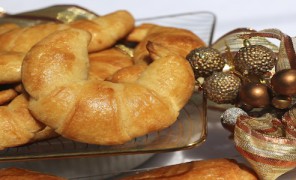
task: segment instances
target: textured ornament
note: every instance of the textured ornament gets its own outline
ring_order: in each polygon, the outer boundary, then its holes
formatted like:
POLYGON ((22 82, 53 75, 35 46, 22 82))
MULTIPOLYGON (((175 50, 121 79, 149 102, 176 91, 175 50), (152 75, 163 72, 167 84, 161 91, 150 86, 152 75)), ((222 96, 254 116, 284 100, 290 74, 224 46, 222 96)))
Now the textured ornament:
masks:
POLYGON ((220 119, 221 117, 221 122, 224 128, 230 130, 228 131, 232 132, 234 131, 234 127, 236 123, 237 118, 242 115, 248 115, 245 111, 240 108, 234 107, 230 108, 229 108, 225 111, 224 112, 221 116, 220 119))
POLYGON ((206 93, 208 99, 220 104, 234 103, 237 97, 239 89, 241 85, 241 81, 240 78, 235 75, 231 73, 221 72, 214 72, 213 74, 205 79, 204 85, 205 95, 206 93))
POLYGON ((285 69, 275 73, 271 79, 271 84, 272 88, 277 94, 289 96, 296 95, 296 70, 294 69, 285 69))
POLYGON ((213 72, 218 71, 222 71, 223 68, 225 64, 225 60, 224 59, 218 50, 208 47, 202 47, 193 50, 188 54, 186 58, 190 63, 194 71, 195 77, 196 79, 200 77, 206 77, 210 76, 213 72))
POLYGON ((266 116, 258 118, 247 116, 239 116, 235 127, 234 136, 234 141, 237 149, 243 157, 247 159, 254 169, 258 175, 260 179, 265 180, 274 180, 280 176, 293 169, 296 167, 296 144, 295 133, 290 135, 295 137, 293 138, 286 136, 284 124, 278 119, 271 116, 266 116))
POLYGON ((276 57, 272 50, 264 46, 260 45, 252 45, 247 41, 249 40, 245 40, 244 43, 244 47, 240 48, 238 52, 236 54, 234 58, 234 64, 237 70, 243 74, 244 75, 248 74, 252 74, 260 76, 269 71, 275 66, 276 61, 276 57))
POLYGON ((240 102, 246 105, 250 106, 254 108, 261 108, 265 107, 270 104, 271 100, 271 94, 269 89, 266 85, 258 83, 248 83, 241 86, 239 93, 239 98, 240 102))
POLYGON ((296 141, 296 108, 295 106, 293 107, 288 111, 284 114, 282 120, 285 125, 286 128, 285 129, 286 136, 292 139, 295 139, 296 141))

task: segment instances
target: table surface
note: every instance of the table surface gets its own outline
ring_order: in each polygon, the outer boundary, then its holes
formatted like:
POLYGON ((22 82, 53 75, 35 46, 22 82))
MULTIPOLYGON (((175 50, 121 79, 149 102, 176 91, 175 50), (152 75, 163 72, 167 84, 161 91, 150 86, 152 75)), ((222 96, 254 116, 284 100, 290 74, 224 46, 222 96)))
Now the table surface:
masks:
MULTIPOLYGON (((164 15, 180 13, 200 11, 209 11, 214 13, 217 17, 216 29, 214 35, 214 40, 228 32, 239 27, 247 27, 259 30, 270 28, 276 28, 293 37, 296 33, 296 23, 295 19, 296 15, 295 7, 296 1, 278 1, 274 2, 266 0, 257 1, 253 0, 243 1, 225 0, 215 1, 211 0, 205 1, 193 0, 184 0, 180 1, 176 0, 151 0, 147 1, 141 0, 123 0, 119 1, 111 0, 103 0, 99 1, 87 0, 28 0, 24 3, 20 3, 16 0, 12 0, 8 1, 0 0, 0 5, 7 13, 16 13, 58 4, 75 4, 89 9, 100 14, 105 14, 120 9, 125 9, 131 12, 136 18, 143 18, 164 15)), ((194 160, 214 158, 232 158, 236 159, 240 162, 247 163, 234 148, 233 140, 229 138, 230 133, 221 127, 220 118, 221 112, 210 112, 208 115, 208 136, 206 142, 200 146, 189 150, 165 153, 155 155, 138 168, 156 167, 180 163, 194 160)), ((279 179, 291 179, 296 177, 296 171, 294 170, 279 179)), ((29 164, 19 163, 14 164, 24 167, 29 164)), ((43 162, 48 163, 52 166, 52 162, 43 162)))

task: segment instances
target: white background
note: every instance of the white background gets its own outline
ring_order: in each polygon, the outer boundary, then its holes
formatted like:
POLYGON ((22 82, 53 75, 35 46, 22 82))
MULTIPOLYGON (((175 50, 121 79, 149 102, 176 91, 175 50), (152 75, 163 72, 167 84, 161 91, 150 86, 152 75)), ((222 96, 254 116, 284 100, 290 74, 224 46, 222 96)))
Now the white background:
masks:
MULTIPOLYGON (((73 4, 80 5, 93 11, 99 14, 105 14, 116 10, 123 9, 130 11, 136 19, 156 16, 199 11, 209 11, 214 13, 217 17, 217 22, 214 36, 214 40, 226 33, 234 29, 241 27, 246 27, 258 30, 269 28, 276 28, 291 36, 296 36, 296 1, 244 0, 246 1, 228 0, 202 0, 124 0, 36 0, 28 0, 24 1, 10 0, 0 0, 0 6, 6 11, 11 14, 58 4, 73 4)), ((235 158, 243 161, 240 156, 235 150, 233 146, 232 140, 228 138, 229 133, 221 127, 219 119, 219 114, 212 114, 209 117, 209 134, 206 143, 199 147, 191 150, 160 154, 155 156, 146 163, 141 168, 179 163, 189 161, 196 159, 201 159, 225 157, 235 158)), ((283 179, 295 177, 296 171, 290 173, 283 179)), ((24 168, 27 164, 20 164, 24 168)))
POLYGON ((77 4, 89 9, 99 14, 105 14, 120 9, 124 9, 128 10, 137 18, 141 18, 162 15, 199 11, 210 11, 216 14, 217 18, 217 24, 214 39, 216 39, 225 33, 239 27, 244 27, 253 28, 257 30, 268 28, 278 28, 283 32, 291 36, 296 36, 296 2, 291 0, 282 1, 268 0, 247 0, 243 1, 231 0, 153 0, 28 0, 24 1, 14 0, 0 0, 0 7, 4 8, 9 13, 16 13, 57 4, 77 4))

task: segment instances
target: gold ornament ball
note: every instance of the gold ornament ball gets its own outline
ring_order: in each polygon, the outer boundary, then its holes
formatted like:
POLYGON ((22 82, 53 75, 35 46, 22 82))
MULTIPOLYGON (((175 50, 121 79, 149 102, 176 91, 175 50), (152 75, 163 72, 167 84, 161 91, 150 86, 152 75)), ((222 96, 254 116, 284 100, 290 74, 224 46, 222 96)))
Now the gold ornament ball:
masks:
POLYGON ((236 54, 234 58, 234 65, 236 69, 240 72, 245 75, 248 74, 252 74, 260 76, 267 72, 269 72, 274 66, 276 62, 276 57, 272 50, 264 46, 260 45, 251 45, 246 39, 244 42, 244 47, 240 48, 238 52, 236 54))
POLYGON ((281 109, 285 109, 289 108, 292 103, 292 98, 288 96, 279 95, 274 97, 273 97, 272 101, 272 105, 276 108, 281 109))
POLYGON ((273 90, 278 94, 282 95, 291 96, 296 95, 296 70, 292 69, 285 69, 275 73, 271 79, 271 85, 273 90))
POLYGON ((211 76, 207 77, 203 85, 204 91, 207 96, 208 99, 219 104, 222 104, 233 103, 237 100, 238 91, 241 85, 241 81, 240 78, 235 75, 231 73, 221 72, 214 72, 211 76))
POLYGON ((266 85, 258 83, 247 83, 240 88, 239 95, 239 99, 241 103, 245 104, 254 108, 261 108, 265 107, 270 104, 271 98, 271 94, 269 89, 266 85))
POLYGON ((203 77, 207 77, 211 75, 214 71, 222 71, 222 70, 225 65, 225 61, 219 51, 213 48, 207 47, 200 47, 202 48, 197 48, 191 51, 186 57, 186 58, 189 62, 191 65, 195 75, 195 78, 203 77))

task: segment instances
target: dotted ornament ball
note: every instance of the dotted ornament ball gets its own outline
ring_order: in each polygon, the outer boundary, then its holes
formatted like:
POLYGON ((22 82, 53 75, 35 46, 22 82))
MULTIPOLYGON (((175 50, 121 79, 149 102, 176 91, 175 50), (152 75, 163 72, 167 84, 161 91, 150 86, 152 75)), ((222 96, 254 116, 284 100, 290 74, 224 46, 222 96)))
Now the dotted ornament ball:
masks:
POLYGON ((219 51, 213 48, 207 47, 202 47, 193 50, 188 54, 186 58, 190 63, 194 72, 195 76, 196 79, 200 77, 206 77, 210 76, 213 72, 218 71, 222 71, 223 68, 225 64, 225 61, 219 51))
POLYGON ((247 40, 246 42, 245 40, 245 47, 240 48, 238 52, 236 54, 234 58, 234 65, 237 70, 241 73, 245 75, 247 74, 251 74, 260 76, 267 72, 269 72, 275 65, 276 61, 276 57, 272 50, 264 46, 260 45, 250 45, 247 40))
POLYGON ((235 75, 231 73, 221 72, 214 72, 212 75, 205 79, 204 86, 205 93, 207 96, 207 98, 219 104, 221 104, 234 103, 238 95, 239 89, 241 85, 241 81, 240 78, 235 75))

